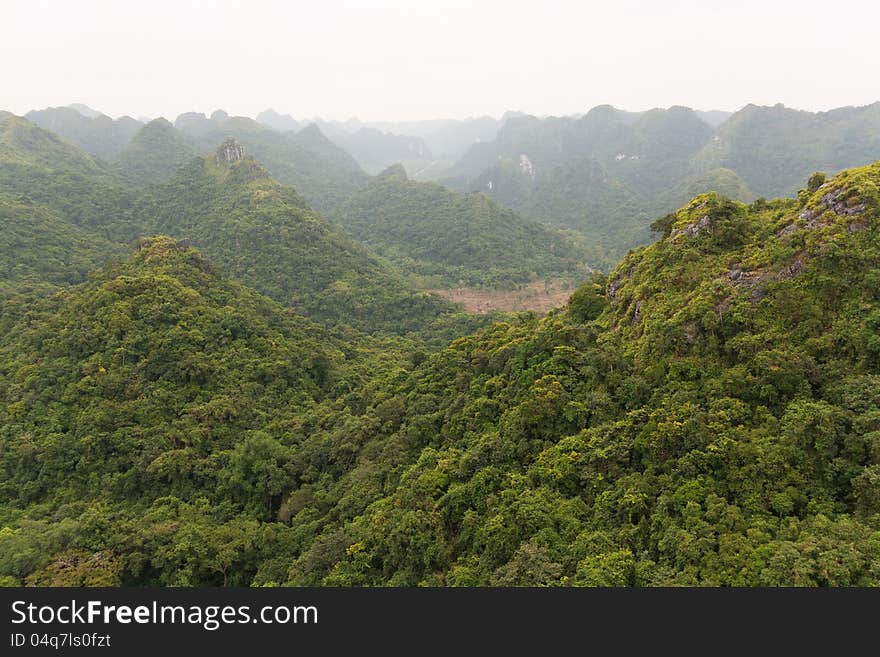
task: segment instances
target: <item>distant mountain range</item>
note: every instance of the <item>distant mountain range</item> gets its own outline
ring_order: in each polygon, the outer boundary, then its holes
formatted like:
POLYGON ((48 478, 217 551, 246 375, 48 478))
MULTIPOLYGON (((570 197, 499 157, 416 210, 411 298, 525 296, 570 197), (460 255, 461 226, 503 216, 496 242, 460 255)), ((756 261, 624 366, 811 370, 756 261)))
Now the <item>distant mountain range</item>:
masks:
MULTIPOLYGON (((817 114, 750 106, 721 122, 683 107, 634 114, 603 106, 570 118, 508 117, 493 138, 472 144, 452 168, 451 186, 415 180, 398 164, 371 177, 316 124, 285 132, 221 111, 134 123, 62 108, 30 115, 64 135, 0 111, 0 586, 878 586, 880 572, 880 163, 821 174, 878 153, 880 105, 817 114), (531 286, 563 276, 579 282, 549 311, 476 316, 424 288, 430 285, 531 286), (616 261, 612 255, 652 237, 616 261), (776 189, 789 198, 755 198, 776 189)), ((380 137, 386 158, 407 141, 380 137)))
MULTIPOLYGON (((398 272, 316 213, 296 191, 277 182, 239 143, 231 139, 236 155, 230 158, 221 151, 188 159, 166 182, 144 186, 128 184, 125 171, 120 172, 50 132, 10 113, 0 113, 0 234, 0 287, 25 283, 36 287, 80 282, 87 272, 114 259, 129 241, 159 232, 200 245, 232 276, 250 283, 267 295, 329 326, 352 326, 364 332, 402 334, 422 329, 456 310, 445 300, 417 289, 398 272)), ((178 153, 164 138, 180 134, 168 123, 158 119, 143 127, 120 162, 133 164, 138 149, 152 154, 149 164, 162 152, 178 153)))
POLYGON ((863 165, 880 158, 880 104, 815 113, 795 111, 779 105, 772 107, 748 106, 726 118, 723 113, 699 113, 683 106, 632 114, 609 106, 596 107, 580 118, 515 117, 506 122, 494 140, 473 145, 448 171, 444 183, 461 191, 480 190, 532 219, 577 229, 599 242, 612 258, 650 240, 647 218, 671 211, 695 193, 717 190, 744 201, 760 196, 793 196, 813 171, 835 172, 847 166, 863 165))
POLYGON ((315 125, 309 125, 297 132, 283 135, 246 117, 231 117, 219 109, 209 117, 199 113, 187 113, 177 117, 173 125, 162 117, 144 124, 129 117, 113 120, 102 114, 92 117, 84 116, 70 107, 57 107, 28 113, 27 118, 35 124, 60 136, 107 163, 109 168, 118 171, 129 183, 144 185, 168 180, 182 164, 193 157, 212 150, 227 137, 239 139, 251 154, 257 157, 280 182, 293 186, 320 210, 330 209, 347 198, 349 194, 366 184, 368 177, 351 156, 328 140, 315 125))
MULTIPOLYGON (((408 289, 396 273, 320 217, 294 191, 280 184, 233 139, 184 166, 166 184, 124 189, 127 201, 103 218, 91 190, 110 188, 115 176, 83 151, 23 119, 2 113, 0 124, 0 390, 0 586, 589 586, 829 586, 877 587, 880 575, 880 163, 810 180, 799 197, 742 204, 710 191, 653 223, 659 238, 577 288, 568 303, 542 317, 524 312, 483 327, 460 325, 430 354, 418 338, 379 331, 372 337, 328 318, 342 311, 361 324, 423 321, 438 299, 408 289), (136 230, 135 217, 150 230, 166 230, 175 236, 142 235, 121 254, 96 235, 99 228, 136 230)), ((397 167, 373 182, 390 230, 399 223, 391 199, 403 193, 408 207, 430 197, 438 207, 493 206, 483 195, 463 196, 405 179, 397 167)), ((513 223, 508 211, 494 209, 497 232, 513 223)))
POLYGON ((307 123, 268 109, 255 119, 232 117, 219 110, 210 115, 186 112, 171 123, 160 118, 145 124, 126 116, 115 120, 84 106, 45 109, 28 113, 30 121, 58 134, 99 159, 99 165, 131 184, 144 185, 167 181, 187 160, 210 151, 226 137, 235 137, 280 183, 294 187, 316 210, 333 214, 369 185, 371 175, 400 163, 411 180, 436 180, 461 193, 479 191, 530 220, 581 232, 593 247, 589 265, 607 267, 630 248, 653 239, 648 227, 653 219, 670 211, 697 193, 717 191, 746 202, 761 196, 793 196, 814 170, 832 172, 880 159, 880 104, 819 113, 796 111, 779 105, 771 107, 748 106, 733 114, 721 111, 695 111, 681 106, 635 113, 601 105, 580 116, 542 118, 511 112, 500 118, 404 122, 316 121, 307 123))
POLYGON ((386 170, 329 217, 353 236, 429 287, 479 286, 510 288, 537 279, 560 277, 583 280, 589 272, 586 263, 597 259, 600 255, 591 251, 582 238, 523 218, 480 192, 461 194, 437 184, 409 180, 402 166, 397 165, 386 170))

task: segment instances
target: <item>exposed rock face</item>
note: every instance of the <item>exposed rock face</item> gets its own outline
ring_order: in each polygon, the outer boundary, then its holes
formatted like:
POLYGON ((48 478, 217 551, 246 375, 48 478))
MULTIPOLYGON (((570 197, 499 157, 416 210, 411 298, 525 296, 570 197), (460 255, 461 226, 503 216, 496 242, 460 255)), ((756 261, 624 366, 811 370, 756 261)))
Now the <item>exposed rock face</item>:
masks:
POLYGON ((620 278, 616 277, 608 284, 607 295, 610 301, 615 301, 617 293, 621 286, 622 282, 620 278))
MULTIPOLYGON (((617 294, 623 283, 621 276, 616 276, 608 283, 607 296, 610 302, 614 303, 617 298, 617 294)), ((626 275, 626 279, 632 279, 635 269, 635 265, 632 265, 629 269, 626 275)))
MULTIPOLYGON (((827 226, 833 223, 833 218, 825 214, 828 210, 840 217, 854 217, 863 213, 867 208, 867 204, 857 197, 847 197, 847 189, 842 187, 835 190, 828 192, 821 197, 819 206, 815 208, 806 208, 797 216, 803 223, 792 223, 777 232, 778 237, 786 237, 802 229, 813 230, 827 226)), ((857 232, 867 227, 867 223, 855 222, 847 226, 848 232, 857 232)))
POLYGON ((698 236, 711 226, 712 220, 709 215, 705 215, 697 220, 680 229, 673 230, 670 236, 673 240, 680 235, 684 235, 689 238, 696 237, 698 236))
POLYGON ((244 159, 244 148, 238 141, 233 138, 228 138, 221 144, 216 153, 216 161, 220 164, 236 162, 244 159))
POLYGON ((634 311, 630 320, 630 326, 634 326, 640 322, 641 316, 642 300, 638 300, 635 305, 634 311))
POLYGON ((844 187, 823 196, 821 200, 825 207, 831 210, 836 214, 840 216, 852 216, 864 212, 867 207, 865 203, 854 200, 848 201, 843 197, 847 191, 844 187))
POLYGON ((772 280, 783 281, 792 279, 803 271, 807 267, 804 253, 799 253, 792 260, 775 271, 765 268, 752 271, 745 271, 739 266, 734 266, 729 269, 726 275, 727 280, 735 287, 750 290, 752 302, 756 303, 766 296, 768 283, 772 280))

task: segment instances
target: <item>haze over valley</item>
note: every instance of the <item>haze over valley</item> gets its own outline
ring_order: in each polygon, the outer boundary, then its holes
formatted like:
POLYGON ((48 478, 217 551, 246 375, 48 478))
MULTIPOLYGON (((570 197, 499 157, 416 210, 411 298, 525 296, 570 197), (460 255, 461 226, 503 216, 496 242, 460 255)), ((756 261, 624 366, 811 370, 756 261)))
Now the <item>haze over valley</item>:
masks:
POLYGON ((13 3, 4 8, 4 94, 0 99, 0 586, 263 587, 880 586, 880 95, 874 63, 878 9, 866 3, 576 2, 287 2, 13 3))

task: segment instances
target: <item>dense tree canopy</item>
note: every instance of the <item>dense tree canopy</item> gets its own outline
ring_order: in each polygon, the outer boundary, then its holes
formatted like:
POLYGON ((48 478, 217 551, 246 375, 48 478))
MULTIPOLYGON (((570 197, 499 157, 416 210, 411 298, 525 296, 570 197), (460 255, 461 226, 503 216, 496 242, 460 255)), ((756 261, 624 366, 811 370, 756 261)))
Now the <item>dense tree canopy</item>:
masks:
POLYGON ((762 107, 750 105, 730 116, 715 116, 680 107, 631 114, 608 106, 597 106, 581 117, 516 117, 506 122, 494 140, 475 144, 447 173, 449 184, 460 189, 482 191, 526 217, 579 230, 605 251, 606 258, 593 263, 609 267, 630 248, 652 241, 647 226, 651 218, 673 210, 697 194, 714 191, 748 203, 757 196, 794 196, 806 177, 816 169, 834 173, 844 168, 865 165, 880 158, 880 103, 862 107, 850 107, 817 113, 798 111, 782 106, 762 107))
POLYGON ((296 192, 277 183, 259 163, 249 156, 227 164, 209 156, 195 159, 166 184, 146 189, 134 210, 135 224, 148 226, 147 231, 190 239, 228 274, 284 304, 304 311, 311 317, 332 324, 346 323, 368 332, 378 330, 402 334, 425 327, 441 315, 453 311, 452 305, 433 295, 415 290, 396 272, 314 212, 296 192))
POLYGON ((880 164, 816 181, 796 199, 743 204, 715 194, 702 195, 656 224, 662 240, 629 254, 607 277, 597 276, 574 294, 569 306, 543 317, 513 316, 427 355, 411 343, 330 331, 238 284, 229 282, 189 245, 165 237, 144 241, 132 257, 37 305, 8 301, 0 318, 0 575, 5 583, 216 585, 877 585, 880 576, 880 164))
POLYGON ((482 193, 459 194, 437 184, 409 181, 403 168, 398 165, 387 170, 330 217, 354 237, 431 287, 443 287, 460 285, 506 287, 528 282, 533 278, 559 277, 582 278, 586 272, 585 262, 595 260, 596 252, 589 249, 582 239, 519 217, 516 213, 501 206, 482 193))

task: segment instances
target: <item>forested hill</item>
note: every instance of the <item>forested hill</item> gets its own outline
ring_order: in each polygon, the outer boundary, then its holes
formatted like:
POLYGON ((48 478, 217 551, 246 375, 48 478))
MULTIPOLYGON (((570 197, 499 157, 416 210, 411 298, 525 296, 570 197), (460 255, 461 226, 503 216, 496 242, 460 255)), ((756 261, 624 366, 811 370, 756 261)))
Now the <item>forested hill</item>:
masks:
POLYGON ((24 119, 6 113, 0 114, 0 227, 0 286, 15 281, 39 286, 83 281, 87 272, 122 254, 125 245, 136 238, 161 232, 192 241, 231 276, 327 325, 348 325, 364 332, 405 334, 415 332, 445 337, 457 323, 473 327, 475 321, 451 317, 457 307, 437 296, 421 291, 385 262, 314 212, 297 192, 280 184, 235 141, 236 157, 224 161, 215 153, 200 158, 186 155, 193 143, 162 119, 147 124, 125 150, 118 166, 110 166, 24 119), (143 186, 128 183, 167 176, 170 164, 185 162, 167 183, 143 186))
POLYGON ((0 292, 14 284, 16 288, 52 286, 82 282, 91 271, 123 252, 121 245, 105 239, 66 221, 60 213, 45 206, 0 191, 0 292))
POLYGON ((255 493, 253 510, 269 507, 279 491, 291 452, 272 437, 273 429, 352 384, 344 378, 346 354, 326 332, 253 291, 222 279, 192 248, 167 238, 143 240, 130 260, 99 273, 84 285, 63 292, 35 306, 5 305, 0 321, 0 571, 8 577, 30 573, 28 584, 118 584, 120 573, 132 581, 148 581, 168 567, 156 550, 163 537, 178 536, 166 545, 210 560, 194 567, 201 579, 231 567, 217 551, 223 541, 234 554, 236 537, 253 544, 259 527, 234 510, 238 502, 255 493), (240 475, 253 468, 279 482, 248 492, 240 475), (194 516, 175 527, 168 514, 190 498, 194 516), (92 519, 116 537, 92 535, 84 528, 92 519), (209 509, 205 495, 217 489, 228 501, 209 509), (192 520, 201 515, 211 533, 203 535, 192 520), (178 539, 195 540, 188 551, 178 539), (227 461, 228 475, 216 467, 227 461), (138 537, 137 527, 151 527, 138 537))
MULTIPOLYGON (((433 357, 393 388, 369 416, 380 427, 339 480, 331 499, 306 483, 287 498, 292 534, 317 535, 286 571, 288 583, 348 585, 880 585, 880 164, 843 173, 826 184, 817 176, 800 199, 744 205, 710 193, 656 224, 664 239, 627 257, 608 278, 579 289, 566 310, 541 319, 493 326, 433 357), (395 455, 380 463, 375 454, 395 455)), ((258 581, 285 576, 268 566, 257 573, 258 581)))
POLYGON ((94 232, 104 238, 115 240, 132 239, 132 227, 125 225, 123 210, 130 202, 130 192, 117 178, 111 168, 53 133, 36 126, 25 119, 0 110, 0 193, 6 193, 24 202, 43 205, 60 214, 66 221, 94 232))
POLYGON ((165 182, 173 176, 177 170, 199 154, 199 149, 195 142, 176 129, 167 120, 160 118, 150 122, 138 130, 120 154, 115 164, 121 176, 130 183, 141 186, 165 182))
POLYGON ((846 167, 861 166, 880 158, 880 103, 862 107, 850 107, 817 113, 798 111, 783 106, 761 107, 750 105, 729 116, 700 113, 681 106, 633 114, 607 106, 597 106, 581 117, 514 117, 506 122, 494 140, 474 145, 448 172, 447 184, 461 190, 480 190, 529 218, 577 229, 618 258, 630 248, 651 241, 647 226, 652 218, 686 203, 687 195, 716 190, 746 202, 758 197, 793 196, 813 170, 836 172, 846 167))
POLYGON ((848 107, 817 113, 795 110, 779 104, 768 108, 749 104, 720 126, 716 135, 695 158, 695 168, 702 171, 723 167, 735 170, 755 193, 766 197, 794 195, 805 178, 816 170, 835 172, 848 167, 863 165, 880 158, 880 102, 862 107, 848 107))
POLYGON ((237 138, 282 183, 293 187, 321 212, 337 206, 354 191, 366 184, 368 177, 351 156, 324 136, 314 124, 294 132, 281 133, 246 117, 230 116, 219 109, 210 116, 193 112, 182 114, 172 124, 161 117, 145 124, 127 117, 114 120, 102 114, 87 117, 72 107, 58 107, 28 112, 26 119, 59 136, 116 169, 128 183, 143 185, 167 181, 179 166, 195 155, 211 152, 227 137, 237 138))
POLYGON ((174 123, 175 128, 193 139, 201 152, 211 151, 226 138, 233 137, 243 144, 247 151, 263 164, 278 181, 295 189, 306 198, 311 206, 322 212, 333 209, 346 200, 352 193, 366 184, 369 179, 351 156, 327 139, 315 125, 310 125, 294 133, 280 133, 245 117, 231 117, 219 109, 209 117, 199 113, 189 113, 179 116, 174 123))
POLYGON ((480 190, 531 219, 580 230, 616 259, 631 247, 651 241, 648 226, 651 217, 668 208, 664 196, 691 175, 690 161, 711 137, 713 129, 690 108, 678 107, 641 113, 631 113, 600 105, 579 118, 568 117, 539 119, 532 116, 515 117, 508 120, 493 141, 474 145, 449 172, 448 184, 461 190, 480 190))
POLYGON ((137 223, 147 226, 147 233, 165 233, 183 239, 189 239, 229 275, 321 322, 333 324, 349 324, 361 330, 406 333, 423 327, 454 307, 436 296, 416 290, 364 248, 317 215, 295 191, 279 184, 237 141, 228 139, 212 157, 199 157, 178 172, 170 182, 146 189, 133 212, 137 223))
POLYGON ((143 124, 139 121, 127 116, 115 120, 105 115, 86 108, 54 107, 27 112, 25 118, 42 128, 58 135, 86 151, 108 162, 116 159, 143 124))
MULTIPOLYGON (((150 240, 129 260, 33 308, 8 303, 0 320, 0 570, 5 584, 304 585, 879 585, 880 573, 880 163, 828 179, 815 175, 799 198, 744 204, 713 194, 702 195, 654 224, 662 239, 627 256, 610 274, 579 288, 567 307, 542 318, 523 315, 455 341, 439 353, 396 360, 380 349, 346 347, 314 325, 244 287, 224 281, 192 248, 169 239, 150 240)), ((249 194, 273 193, 256 180, 249 194)), ((249 165, 222 175, 249 177, 249 165)))
POLYGON ((509 287, 528 282, 533 279, 560 276, 583 280, 587 272, 586 263, 602 262, 602 253, 597 249, 590 249, 583 239, 524 219, 512 211, 500 206, 482 193, 460 194, 436 184, 411 181, 402 166, 398 165, 383 172, 330 217, 357 239, 431 287, 446 287, 459 285, 509 287))

